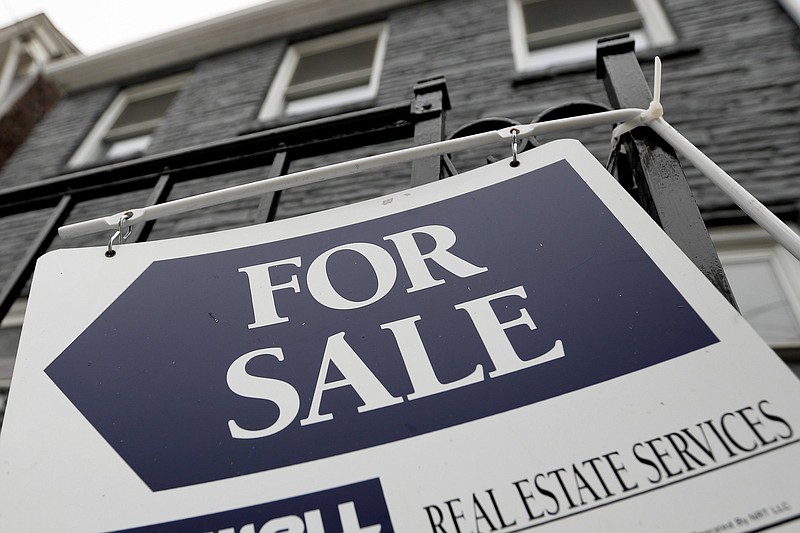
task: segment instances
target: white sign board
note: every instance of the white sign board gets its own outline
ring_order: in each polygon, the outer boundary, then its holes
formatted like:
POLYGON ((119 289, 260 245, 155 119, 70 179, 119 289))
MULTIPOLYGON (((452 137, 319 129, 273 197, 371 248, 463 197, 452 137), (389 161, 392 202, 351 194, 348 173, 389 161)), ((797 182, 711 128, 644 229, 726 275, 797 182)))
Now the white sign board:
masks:
POLYGON ((523 154, 518 168, 502 162, 443 181, 354 205, 290 220, 195 237, 120 246, 112 259, 100 248, 56 251, 41 258, 34 279, 0 445, 0 531, 136 531, 366 533, 397 532, 466 533, 541 531, 759 531, 768 526, 797 527, 800 522, 800 382, 578 142, 558 141, 523 154))

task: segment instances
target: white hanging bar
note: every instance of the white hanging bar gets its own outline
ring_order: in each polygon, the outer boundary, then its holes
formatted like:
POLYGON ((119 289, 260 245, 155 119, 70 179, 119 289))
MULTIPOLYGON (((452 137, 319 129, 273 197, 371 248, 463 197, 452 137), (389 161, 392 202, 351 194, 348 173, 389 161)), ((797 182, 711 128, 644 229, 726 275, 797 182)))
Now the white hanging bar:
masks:
POLYGON ((800 237, 773 213, 723 170, 662 118, 658 118, 647 125, 661 136, 679 153, 688 160, 731 199, 751 218, 797 259, 800 260, 800 237))
POLYGON ((519 125, 499 130, 399 150, 262 180, 151 206, 123 211, 113 215, 59 227, 60 238, 71 238, 109 230, 118 227, 120 219, 126 218, 126 226, 163 217, 185 213, 225 203, 262 195, 266 193, 324 181, 358 172, 410 161, 421 158, 451 153, 500 142, 510 142, 515 130, 517 138, 525 138, 534 135, 631 120, 643 113, 642 109, 623 109, 533 124, 519 125))
POLYGON ((612 123, 619 123, 611 135, 615 145, 621 135, 637 127, 649 126, 724 192, 748 215, 800 261, 800 237, 701 151, 666 122, 663 118, 663 109, 660 102, 661 90, 661 59, 655 58, 654 97, 647 110, 633 108, 610 111, 532 124, 520 125, 461 138, 423 145, 263 180, 142 208, 128 210, 106 217, 86 221, 61 227, 58 234, 64 239, 118 228, 122 231, 122 220, 127 224, 140 223, 162 217, 180 214, 224 203, 261 195, 265 193, 328 180, 354 173, 431 156, 436 156, 505 141, 511 141, 536 135, 612 123))

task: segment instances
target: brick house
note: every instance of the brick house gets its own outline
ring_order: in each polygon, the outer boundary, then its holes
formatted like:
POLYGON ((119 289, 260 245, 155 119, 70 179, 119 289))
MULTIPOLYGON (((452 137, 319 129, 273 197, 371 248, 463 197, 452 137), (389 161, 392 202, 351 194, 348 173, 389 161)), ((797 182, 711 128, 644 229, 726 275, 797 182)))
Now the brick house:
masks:
POLYGON ((55 103, 59 96, 58 88, 41 74, 44 65, 53 61, 73 57, 79 53, 76 47, 62 34, 52 24, 44 14, 39 14, 20 21, 0 30, 0 58, 2 58, 2 71, 0 71, 0 132, 0 167, 7 160, 18 146, 22 143, 33 127, 55 103))
MULTIPOLYGON (((595 76, 595 44, 598 37, 627 31, 634 37, 644 73, 651 79, 653 56, 660 55, 664 66, 663 103, 668 120, 789 224, 798 224, 800 191, 798 176, 800 129, 800 54, 797 1, 791 0, 729 0, 697 3, 689 0, 619 0, 597 3, 574 2, 575 9, 564 9, 564 1, 494 0, 297 0, 269 3, 94 55, 68 57, 45 65, 43 79, 65 95, 37 125, 0 170, 0 275, 7 304, 16 303, 0 330, 1 381, 8 387, 27 286, 14 271, 35 252, 30 248, 54 204, 32 204, 31 210, 4 209, 3 202, 26 187, 84 176, 123 179, 117 171, 148 160, 180 164, 180 151, 228 143, 253 135, 411 101, 418 82, 444 77, 450 104, 445 134, 452 135, 465 125, 495 116, 526 123, 567 102, 594 102, 609 107, 607 95, 595 76)), ((800 266, 699 173, 687 165, 686 174, 729 276, 743 313, 793 367, 800 364, 800 266)), ((287 218, 380 195, 408 187, 408 167, 285 191, 270 207, 272 218, 287 218)), ((156 223, 149 238, 162 239, 252 224, 259 201, 235 203, 156 223)), ((63 218, 71 223, 146 203, 148 189, 78 202, 63 218)), ((262 178, 269 172, 269 160, 263 167, 177 182, 167 197, 175 198, 262 178)), ((289 172, 409 145, 410 141, 394 141, 290 161, 289 172)), ((603 161, 608 155, 609 127, 575 133, 603 161)), ((44 248, 106 244, 107 235, 69 241, 44 241, 44 248)), ((490 152, 453 158, 459 170, 484 164, 490 152)))

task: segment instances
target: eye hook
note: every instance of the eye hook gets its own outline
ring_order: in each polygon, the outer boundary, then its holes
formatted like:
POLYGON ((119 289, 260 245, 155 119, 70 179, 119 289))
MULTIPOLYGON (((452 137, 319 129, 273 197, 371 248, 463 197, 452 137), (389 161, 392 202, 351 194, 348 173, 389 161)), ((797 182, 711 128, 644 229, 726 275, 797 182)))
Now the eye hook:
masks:
POLYGON ((113 234, 109 240, 105 256, 109 258, 116 256, 116 252, 113 248, 113 243, 114 239, 118 239, 118 243, 120 244, 129 237, 132 232, 132 226, 124 224, 126 221, 133 217, 133 212, 127 210, 120 218, 118 224, 118 230, 113 234))
POLYGON ((516 128, 511 128, 510 132, 512 136, 512 146, 511 144, 512 152, 512 160, 510 163, 510 167, 516 167, 520 164, 517 157, 518 155, 518 141, 517 136, 520 131, 516 128))

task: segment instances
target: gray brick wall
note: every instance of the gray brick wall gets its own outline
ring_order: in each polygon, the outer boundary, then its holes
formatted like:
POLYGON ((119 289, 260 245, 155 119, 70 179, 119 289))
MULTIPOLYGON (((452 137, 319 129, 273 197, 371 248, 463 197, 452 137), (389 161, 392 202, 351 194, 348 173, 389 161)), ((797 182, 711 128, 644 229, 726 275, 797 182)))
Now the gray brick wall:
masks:
POLYGON ((66 163, 118 91, 117 87, 111 86, 66 96, 53 109, 35 128, 27 140, 14 154, 0 171, 0 187, 8 187, 59 175, 66 172, 66 163))
POLYGON ((255 120, 269 85, 271 77, 280 62, 285 46, 284 41, 276 41, 207 59, 196 66, 182 91, 173 103, 162 125, 155 134, 150 151, 155 152, 167 151, 205 143, 237 135, 255 120))
MULTIPOLYGON (((759 198, 770 204, 796 204, 800 198, 800 31, 775 0, 661 0, 680 38, 677 44, 660 51, 664 56, 663 102, 668 120, 759 198)), ((390 36, 376 105, 410 100, 412 86, 419 80, 443 74, 447 79, 453 109, 448 116, 448 132, 483 117, 504 116, 526 123, 550 107, 570 101, 591 101, 608 104, 603 87, 595 78, 592 60, 532 76, 515 72, 511 52, 506 0, 435 0, 404 7, 387 14, 390 36)), ((185 67, 192 73, 153 137, 149 153, 163 152, 228 138, 251 130, 288 40, 280 39, 218 55, 185 67)), ((40 123, 0 171, 0 189, 67 173, 66 163, 121 87, 140 79, 66 95, 40 123)), ((390 169, 286 191, 277 217, 287 218, 376 196, 403 188, 407 182, 410 164, 390 169)), ((151 238, 162 239, 251 224, 258 198, 159 221, 151 238)), ((7 280, 47 213, 37 211, 0 219, 0 284, 7 280)), ((79 204, 68 222, 83 220, 142 205, 148 193, 141 192, 79 204)), ((177 198, 265 177, 265 168, 176 185, 170 198, 177 198)), ((693 168, 685 168, 699 205, 705 209, 725 209, 731 202, 693 168)), ((292 171, 400 147, 409 143, 395 143, 295 162, 292 171)), ((610 126, 575 133, 602 161, 607 156, 610 126)), ((455 162, 463 169, 485 163, 487 155, 507 156, 502 147, 460 155, 455 162)), ((0 330, 0 358, 14 352, 19 330, 0 330)), ((56 240, 51 247, 105 245, 107 234, 67 242, 56 240)), ((0 387, 0 424, 7 390, 0 387)), ((642 63, 648 79, 653 79, 650 61, 642 63)))
MULTIPOLYGON (((800 194, 800 182, 797 178, 800 137, 800 55, 797 26, 782 10, 776 0, 724 0, 713 2, 662 0, 680 40, 664 51, 664 99, 666 118, 764 201, 778 203, 795 202, 800 194)), ((503 115, 526 123, 551 106, 583 99, 608 104, 603 87, 595 78, 592 61, 533 77, 515 72, 511 54, 506 0, 435 0, 400 8, 388 14, 389 38, 377 104, 409 100, 414 82, 440 74, 447 77, 453 109, 448 116, 448 131, 482 117, 503 115)), ((253 127, 260 107, 287 43, 281 39, 208 58, 190 67, 192 73, 155 134, 149 153, 162 152, 235 136, 253 127)), ((67 95, 34 131, 0 172, 0 188, 63 174, 68 159, 120 88, 114 85, 67 95)), ((409 168, 404 167, 286 193, 279 217, 288 217, 403 188, 409 168)), ((157 224, 154 239, 249 224, 256 201, 221 207, 157 224)), ((256 179, 266 174, 266 168, 177 186, 173 198, 256 179)), ((21 246, 17 223, 3 223, 0 231, 0 273, 8 271, 21 246)), ((694 191, 703 208, 723 208, 731 203, 693 169, 686 168, 694 191)), ((603 127, 576 133, 601 160, 607 155, 610 128, 603 127)), ((130 206, 112 198, 78 210, 73 218, 116 211, 130 206)), ((488 154, 505 155, 502 148, 458 157, 463 168, 484 163, 488 154)), ((335 159, 328 157, 294 163, 293 169, 322 165, 335 159)), ((348 154, 354 157, 389 148, 377 147, 348 154)), ((648 60, 643 67, 650 79, 652 68, 648 60)), ((101 244, 105 237, 86 242, 101 244)), ((136 194, 126 201, 140 201, 136 194)))

